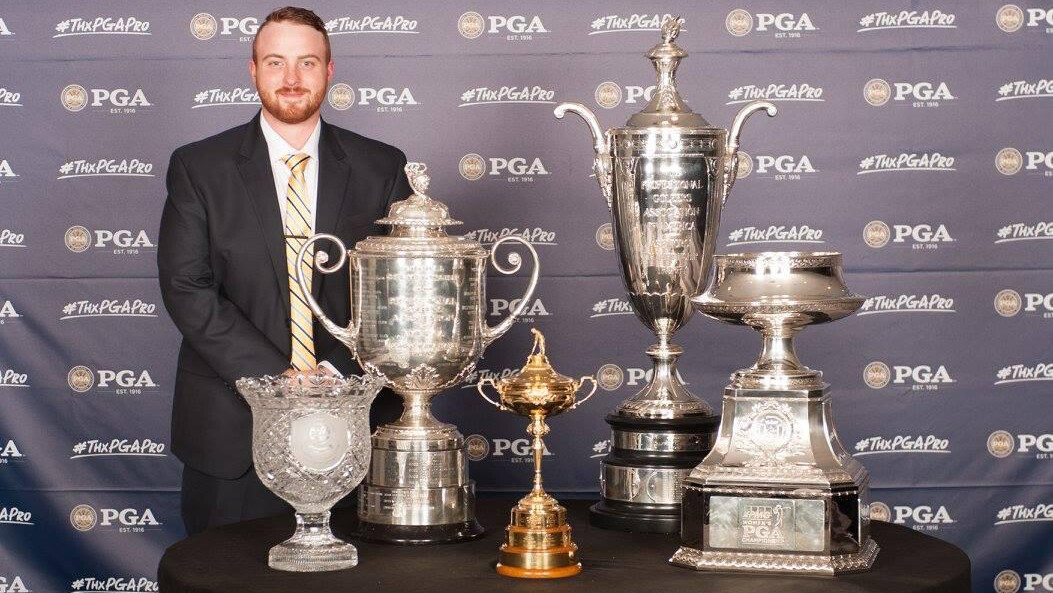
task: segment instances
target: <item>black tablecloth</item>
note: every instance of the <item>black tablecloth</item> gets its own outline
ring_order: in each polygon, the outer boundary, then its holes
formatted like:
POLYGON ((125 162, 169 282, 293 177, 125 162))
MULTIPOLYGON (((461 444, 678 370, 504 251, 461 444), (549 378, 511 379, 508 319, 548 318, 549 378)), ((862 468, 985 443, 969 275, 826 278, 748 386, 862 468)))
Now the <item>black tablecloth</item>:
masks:
POLYGON ((466 543, 412 547, 363 543, 346 536, 356 520, 349 508, 334 511, 334 532, 355 544, 359 551, 359 565, 352 569, 322 573, 294 573, 271 570, 267 565, 267 549, 292 535, 294 522, 291 516, 254 520, 212 529, 173 544, 164 554, 159 565, 159 584, 161 593, 218 593, 319 592, 338 591, 419 593, 438 592, 464 593, 549 591, 593 593, 699 591, 710 593, 754 592, 778 589, 778 593, 927 592, 970 593, 970 562, 964 552, 953 545, 903 527, 880 522, 872 522, 872 534, 881 549, 871 572, 837 577, 820 577, 699 572, 672 566, 667 561, 679 545, 676 536, 624 533, 593 528, 588 524, 587 509, 592 501, 564 500, 584 569, 579 576, 550 580, 524 580, 498 576, 493 567, 514 500, 509 498, 479 499, 477 515, 489 532, 481 539, 466 543))

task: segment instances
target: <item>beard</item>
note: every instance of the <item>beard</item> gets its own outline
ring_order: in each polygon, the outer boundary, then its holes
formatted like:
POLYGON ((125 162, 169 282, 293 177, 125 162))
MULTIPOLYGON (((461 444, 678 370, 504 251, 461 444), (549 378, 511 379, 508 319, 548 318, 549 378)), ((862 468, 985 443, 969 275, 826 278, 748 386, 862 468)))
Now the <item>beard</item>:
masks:
POLYGON ((260 98, 263 108, 280 121, 287 124, 297 124, 305 121, 319 111, 325 92, 316 92, 304 87, 282 87, 272 91, 260 92, 260 98), (294 104, 283 103, 279 95, 286 93, 303 93, 294 104))

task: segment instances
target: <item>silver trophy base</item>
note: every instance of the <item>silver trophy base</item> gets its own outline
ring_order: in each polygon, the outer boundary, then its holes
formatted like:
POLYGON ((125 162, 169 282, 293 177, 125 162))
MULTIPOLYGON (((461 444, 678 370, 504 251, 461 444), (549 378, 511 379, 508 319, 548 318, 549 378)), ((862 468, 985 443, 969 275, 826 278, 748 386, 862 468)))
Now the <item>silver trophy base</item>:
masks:
POLYGON ((830 556, 805 556, 798 554, 786 554, 759 552, 748 552, 704 551, 684 546, 680 547, 670 560, 671 564, 697 570, 755 572, 771 572, 801 574, 834 575, 870 570, 880 548, 872 539, 867 539, 859 553, 830 556))
POLYGON ((674 565, 701 570, 798 573, 831 575, 869 570, 879 550, 869 535, 868 474, 865 468, 845 451, 833 429, 828 386, 824 384, 798 389, 771 390, 729 387, 725 389, 722 420, 716 447, 683 483, 681 547, 669 561, 674 565))
POLYGON ((387 425, 377 430, 373 437, 372 461, 370 471, 358 494, 359 537, 367 541, 411 545, 456 542, 479 538, 485 532, 475 517, 475 485, 468 478, 463 438, 451 424, 423 432, 412 433, 393 425, 387 425))

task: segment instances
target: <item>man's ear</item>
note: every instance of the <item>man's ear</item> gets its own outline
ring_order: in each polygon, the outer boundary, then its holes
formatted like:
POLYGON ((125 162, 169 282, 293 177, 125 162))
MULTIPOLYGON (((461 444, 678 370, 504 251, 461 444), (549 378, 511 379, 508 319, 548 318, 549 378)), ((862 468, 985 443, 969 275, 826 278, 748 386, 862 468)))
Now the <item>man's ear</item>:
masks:
POLYGON ((330 60, 327 65, 327 83, 331 81, 335 70, 334 65, 334 61, 330 60))
POLYGON ((255 87, 256 81, 256 76, 257 70, 255 60, 250 58, 249 65, 249 72, 255 87))

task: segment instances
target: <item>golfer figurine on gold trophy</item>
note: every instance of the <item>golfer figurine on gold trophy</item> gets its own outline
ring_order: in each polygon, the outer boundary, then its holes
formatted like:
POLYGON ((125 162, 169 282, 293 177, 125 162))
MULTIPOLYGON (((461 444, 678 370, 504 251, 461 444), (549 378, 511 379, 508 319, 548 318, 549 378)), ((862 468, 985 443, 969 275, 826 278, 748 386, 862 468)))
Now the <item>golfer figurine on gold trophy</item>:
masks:
POLYGON ((597 389, 595 377, 587 376, 576 381, 557 372, 552 368, 546 355, 544 336, 536 329, 532 329, 535 339, 533 348, 525 365, 510 377, 495 382, 492 378, 483 378, 476 386, 482 397, 497 408, 531 418, 527 431, 533 438, 534 475, 533 488, 511 511, 511 522, 506 529, 506 541, 501 547, 497 571, 500 575, 522 578, 556 578, 580 574, 581 565, 577 558, 577 547, 572 541, 565 508, 543 489, 541 467, 544 450, 542 439, 550 431, 545 418, 576 408, 590 398, 597 389), (586 381, 592 381, 592 390, 582 399, 575 403, 575 395, 586 381), (492 400, 483 389, 488 382, 500 395, 500 402, 492 400))

